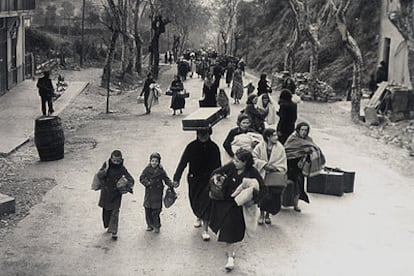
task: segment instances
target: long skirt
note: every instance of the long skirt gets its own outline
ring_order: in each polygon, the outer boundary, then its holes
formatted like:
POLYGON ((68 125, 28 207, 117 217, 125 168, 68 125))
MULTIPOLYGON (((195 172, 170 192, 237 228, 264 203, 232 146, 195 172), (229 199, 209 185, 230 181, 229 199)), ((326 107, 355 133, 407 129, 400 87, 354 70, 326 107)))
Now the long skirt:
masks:
POLYGON ((209 220, 210 216, 211 204, 211 200, 209 196, 208 185, 209 178, 194 177, 188 176, 187 180, 189 185, 189 198, 191 207, 195 216, 201 219, 205 220, 209 220))

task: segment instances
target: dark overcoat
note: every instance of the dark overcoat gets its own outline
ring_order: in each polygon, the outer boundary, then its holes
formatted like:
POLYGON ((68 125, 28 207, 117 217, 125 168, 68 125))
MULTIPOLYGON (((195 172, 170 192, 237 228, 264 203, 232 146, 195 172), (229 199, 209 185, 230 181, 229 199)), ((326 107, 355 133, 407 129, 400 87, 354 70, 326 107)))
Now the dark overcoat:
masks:
POLYGON ((164 185, 171 186, 171 181, 166 172, 161 166, 154 168, 149 164, 143 171, 140 177, 140 182, 145 186, 145 190, 144 201, 143 205, 145 208, 158 209, 162 209, 162 200, 164 188, 164 185))
POLYGON ((279 112, 278 110, 279 121, 277 126, 278 138, 283 145, 291 133, 293 133, 293 132, 295 128, 295 123, 297 119, 297 105, 291 101, 284 100, 280 100, 279 103, 279 112))
POLYGON ((171 102, 170 108, 174 110, 183 109, 185 106, 185 98, 183 97, 178 96, 178 93, 183 90, 185 89, 181 80, 175 80, 171 83, 171 87, 170 88, 173 93, 172 97, 171 102))
POLYGON ((52 82, 49 78, 45 77, 41 77, 43 78, 39 78, 37 83, 37 87, 39 90, 39 96, 44 97, 52 97, 54 94, 54 88, 52 82))
POLYGON ((107 210, 114 210, 120 208, 121 204, 122 195, 117 188, 116 185, 119 179, 124 175, 130 182, 132 187, 134 182, 133 178, 122 164, 120 165, 115 165, 109 160, 108 162, 109 166, 108 170, 106 161, 102 166, 98 173, 98 177, 102 183, 101 191, 98 206, 103 208, 107 210))
MULTIPOLYGON (((238 206, 231 195, 242 182, 243 178, 253 178, 258 180, 261 191, 264 187, 264 182, 258 171, 253 167, 245 171, 239 175, 233 162, 230 162, 214 171, 212 174, 227 174, 227 179, 224 184, 223 188, 225 200, 212 200, 211 212, 209 225, 212 231, 218 234, 218 241, 230 243, 234 243, 242 241, 244 237, 246 228, 242 206, 238 206)), ((259 199, 259 195, 253 199, 259 199)))
POLYGON ((210 211, 211 200, 208 193, 208 184, 212 171, 221 166, 221 161, 220 152, 217 144, 209 139, 207 142, 202 142, 197 139, 189 143, 185 149, 182 155, 174 175, 173 180, 179 182, 183 172, 188 163, 189 165, 187 179, 189 187, 189 200, 194 214, 199 218, 208 220, 210 211))

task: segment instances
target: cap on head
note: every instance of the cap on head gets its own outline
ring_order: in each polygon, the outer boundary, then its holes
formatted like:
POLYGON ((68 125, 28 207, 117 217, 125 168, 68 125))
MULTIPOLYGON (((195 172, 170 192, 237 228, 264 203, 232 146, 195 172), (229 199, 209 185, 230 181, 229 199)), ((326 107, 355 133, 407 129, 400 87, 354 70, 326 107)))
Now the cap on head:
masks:
POLYGON ((120 150, 115 150, 111 153, 111 157, 120 158, 122 158, 122 154, 120 150))
POLYGON ((158 161, 161 161, 161 155, 157 152, 155 152, 150 155, 150 160, 154 158, 158 159, 158 161))

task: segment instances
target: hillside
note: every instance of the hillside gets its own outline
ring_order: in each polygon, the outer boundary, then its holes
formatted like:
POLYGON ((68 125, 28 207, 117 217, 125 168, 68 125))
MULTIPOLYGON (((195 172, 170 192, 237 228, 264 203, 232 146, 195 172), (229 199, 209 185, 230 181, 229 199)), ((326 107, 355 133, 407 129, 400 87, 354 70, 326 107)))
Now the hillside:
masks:
MULTIPOLYGON (((289 41, 293 28, 293 14, 287 1, 268 1, 265 8, 253 3, 243 3, 241 7, 253 15, 249 19, 239 19, 239 27, 243 30, 237 55, 245 57, 249 66, 258 72, 264 72, 269 73, 282 70, 286 53, 286 46, 289 41)), ((360 1, 352 1, 347 16, 349 30, 360 46, 364 60, 362 79, 363 87, 367 86, 370 74, 375 70, 377 62, 377 55, 380 9, 380 0, 362 0, 360 1)), ((344 94, 348 81, 352 79, 352 59, 346 52, 334 23, 332 19, 320 29, 320 39, 321 45, 319 59, 320 79, 330 84, 338 94, 344 94)), ((296 72, 307 72, 309 66, 310 48, 306 44, 301 46, 296 55, 297 63, 296 72)), ((310 17, 316 20, 316 12, 320 10, 325 0, 309 0, 310 17)))

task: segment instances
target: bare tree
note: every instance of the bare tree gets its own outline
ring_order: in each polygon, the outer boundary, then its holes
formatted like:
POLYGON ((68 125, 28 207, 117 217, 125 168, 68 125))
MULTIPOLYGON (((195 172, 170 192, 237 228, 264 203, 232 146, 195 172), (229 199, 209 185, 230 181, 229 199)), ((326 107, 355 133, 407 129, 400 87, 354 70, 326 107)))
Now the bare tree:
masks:
POLYGON ((220 29, 219 33, 223 42, 224 50, 223 54, 231 54, 233 49, 229 49, 230 40, 235 29, 236 23, 237 7, 240 1, 241 0, 220 0, 219 3, 220 7, 219 14, 219 23, 220 29))
POLYGON ((147 2, 140 0, 134 0, 135 4, 132 9, 133 15, 134 34, 133 35, 135 43, 135 69, 138 74, 142 74, 142 45, 143 43, 140 30, 139 29, 140 24, 142 16, 145 11, 147 6, 147 2))
POLYGON ((362 54, 359 45, 350 33, 348 29, 345 16, 351 2, 350 0, 340 0, 338 4, 335 3, 334 0, 329 0, 330 8, 335 18, 336 27, 340 34, 346 50, 352 58, 353 62, 353 77, 351 95, 351 117, 354 122, 359 122, 360 107, 360 103, 362 95, 361 88, 361 71, 363 64, 362 54))

